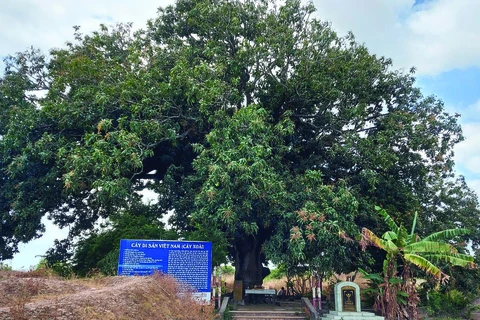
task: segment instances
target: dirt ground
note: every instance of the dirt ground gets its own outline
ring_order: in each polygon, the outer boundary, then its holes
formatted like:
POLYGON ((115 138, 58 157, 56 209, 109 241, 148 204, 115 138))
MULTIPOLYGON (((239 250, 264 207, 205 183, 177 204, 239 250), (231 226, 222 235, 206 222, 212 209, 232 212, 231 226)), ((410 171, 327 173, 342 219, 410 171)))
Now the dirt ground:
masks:
POLYGON ((58 277, 32 274, 19 272, 0 272, 0 320, 33 320, 56 319, 61 320, 82 319, 164 319, 207 320, 215 318, 213 307, 196 303, 189 294, 178 295, 179 287, 175 280, 165 276, 157 275, 150 277, 100 277, 92 279, 80 279, 64 280, 58 277))

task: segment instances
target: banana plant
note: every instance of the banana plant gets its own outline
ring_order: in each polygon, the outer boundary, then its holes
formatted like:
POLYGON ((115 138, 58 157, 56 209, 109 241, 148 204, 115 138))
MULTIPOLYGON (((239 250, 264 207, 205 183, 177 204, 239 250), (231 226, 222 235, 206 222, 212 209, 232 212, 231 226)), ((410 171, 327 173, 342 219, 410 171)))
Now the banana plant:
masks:
POLYGON ((438 267, 438 262, 443 261, 450 265, 475 268, 474 257, 459 253, 453 244, 449 241, 458 236, 468 235, 469 230, 462 228, 443 230, 422 238, 415 233, 416 224, 418 213, 415 214, 410 233, 403 225, 397 225, 390 215, 383 208, 375 207, 390 229, 380 237, 367 228, 362 228, 362 238, 360 243, 363 251, 368 246, 374 246, 386 251, 386 256, 381 274, 369 274, 362 270, 366 278, 370 280, 376 288, 377 299, 375 301, 375 307, 381 310, 386 319, 418 319, 417 305, 419 300, 412 266, 418 267, 441 282, 447 281, 449 277, 438 267), (383 282, 378 280, 383 278, 383 282))

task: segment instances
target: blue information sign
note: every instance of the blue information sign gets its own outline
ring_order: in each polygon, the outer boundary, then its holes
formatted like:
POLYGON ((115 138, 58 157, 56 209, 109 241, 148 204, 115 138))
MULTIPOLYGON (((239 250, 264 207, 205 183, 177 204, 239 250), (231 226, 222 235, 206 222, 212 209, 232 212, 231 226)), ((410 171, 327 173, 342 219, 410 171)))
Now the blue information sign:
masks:
POLYGON ((195 289, 197 292, 210 294, 211 285, 210 282, 210 277, 212 265, 212 242, 182 241, 146 240, 130 240, 122 239, 120 242, 120 252, 118 266, 118 275, 124 275, 128 276, 139 275, 149 275, 158 270, 163 273, 171 275, 179 281, 186 283, 195 289))

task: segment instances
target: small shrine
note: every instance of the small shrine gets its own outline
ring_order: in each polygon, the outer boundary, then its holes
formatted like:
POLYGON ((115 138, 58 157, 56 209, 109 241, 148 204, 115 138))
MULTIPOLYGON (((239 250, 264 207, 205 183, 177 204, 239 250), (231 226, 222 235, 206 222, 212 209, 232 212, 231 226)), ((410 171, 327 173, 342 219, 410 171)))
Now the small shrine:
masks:
POLYGON ((335 306, 335 311, 330 311, 324 319, 362 320, 362 319, 375 320, 384 320, 384 317, 378 316, 371 312, 365 312, 361 311, 360 290, 359 286, 353 282, 346 281, 337 283, 334 288, 335 306))

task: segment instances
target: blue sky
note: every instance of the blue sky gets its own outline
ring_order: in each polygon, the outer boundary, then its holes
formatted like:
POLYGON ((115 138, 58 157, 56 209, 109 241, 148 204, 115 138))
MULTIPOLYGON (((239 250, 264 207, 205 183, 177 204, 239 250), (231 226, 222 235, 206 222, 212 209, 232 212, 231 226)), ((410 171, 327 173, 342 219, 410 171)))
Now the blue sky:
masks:
MULTIPOLYGON (((394 68, 408 70, 414 65, 417 70, 417 83, 425 95, 435 95, 443 100, 448 111, 462 114, 461 122, 466 140, 455 147, 455 157, 457 172, 465 176, 469 185, 480 195, 480 20, 476 17, 480 9, 480 1, 459 0, 312 0, 317 9, 316 17, 330 22, 340 35, 352 31, 359 42, 365 43, 372 53, 393 58, 394 68)), ((0 0, 0 57, 25 49, 32 45, 48 52, 48 48, 64 46, 65 42, 72 39, 73 25, 80 25, 84 33, 97 29, 100 23, 131 22, 138 28, 143 27, 148 19, 154 17, 157 8, 174 2, 170 0, 141 0, 85 0, 81 1, 65 0, 0 0)), ((46 220, 47 232, 42 238, 22 246, 12 262, 15 269, 27 269, 38 262, 39 258, 53 243, 53 239, 65 237, 67 231, 58 229, 46 220)))
POLYGON ((469 67, 471 68, 455 69, 444 72, 435 76, 420 76, 417 81, 422 90, 425 95, 435 95, 440 97, 444 102, 447 109, 451 112, 456 112, 461 114, 460 122, 467 140, 458 145, 456 149, 456 171, 466 177, 470 186, 476 189, 478 196, 480 193, 480 129, 480 90, 480 67, 469 67))
POLYGON ((442 99, 447 105, 451 105, 455 104, 462 108, 467 107, 478 101, 480 84, 480 67, 469 67, 471 68, 455 69, 444 72, 436 76, 420 76, 417 80, 419 85, 422 89, 422 92, 429 95, 434 94, 442 94, 442 99))

